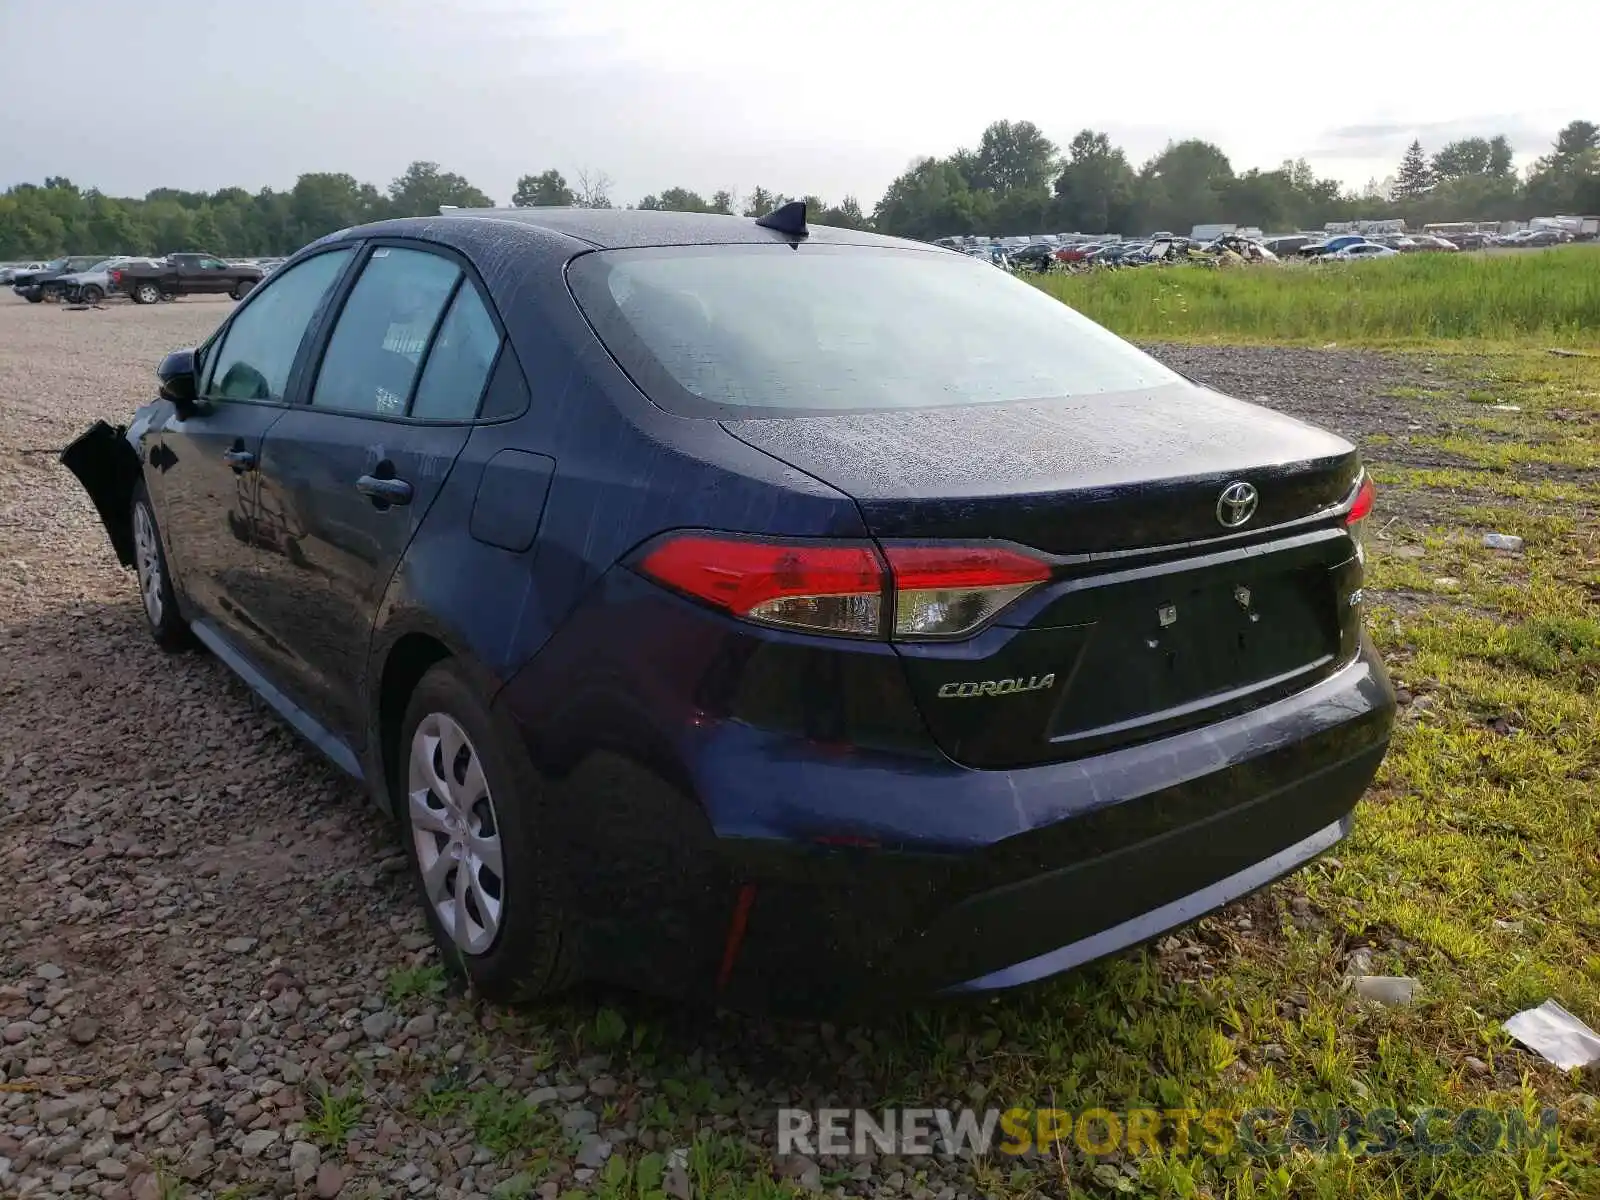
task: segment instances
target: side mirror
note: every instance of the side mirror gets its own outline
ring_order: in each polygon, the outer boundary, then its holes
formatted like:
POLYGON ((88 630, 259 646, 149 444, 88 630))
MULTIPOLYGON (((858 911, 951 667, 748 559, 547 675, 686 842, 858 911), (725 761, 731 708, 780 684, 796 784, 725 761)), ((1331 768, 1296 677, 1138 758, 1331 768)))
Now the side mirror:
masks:
POLYGON ((195 372, 195 353, 191 348, 172 352, 165 357, 157 369, 160 396, 174 405, 180 417, 186 418, 194 412, 198 390, 195 372))

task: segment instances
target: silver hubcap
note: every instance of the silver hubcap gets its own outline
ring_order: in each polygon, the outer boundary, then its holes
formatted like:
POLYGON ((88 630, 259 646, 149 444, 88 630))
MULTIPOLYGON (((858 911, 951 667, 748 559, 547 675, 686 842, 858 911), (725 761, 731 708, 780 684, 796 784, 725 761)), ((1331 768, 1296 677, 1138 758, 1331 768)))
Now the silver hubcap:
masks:
POLYGON ((504 881, 499 825, 479 755, 461 727, 448 715, 432 712, 421 721, 412 738, 409 763, 408 814, 425 892, 445 930, 460 949, 475 955, 488 951, 496 936, 503 913, 504 881))
POLYGON ((160 553, 155 529, 147 507, 141 503, 135 506, 133 517, 136 567, 145 609, 152 624, 159 625, 163 617, 162 574, 160 553))

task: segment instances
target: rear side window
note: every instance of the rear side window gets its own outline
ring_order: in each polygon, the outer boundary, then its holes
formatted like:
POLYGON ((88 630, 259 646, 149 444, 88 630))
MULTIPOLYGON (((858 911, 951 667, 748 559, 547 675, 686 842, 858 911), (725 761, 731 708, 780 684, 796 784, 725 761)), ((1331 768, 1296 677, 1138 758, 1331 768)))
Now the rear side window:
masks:
POLYGON ((951 253, 856 246, 779 244, 672 247, 597 252, 577 258, 567 273, 575 296, 609 349, 651 399, 666 409, 688 415, 733 416, 820 414, 991 403, 1130 391, 1180 382, 1181 377, 1072 309, 992 266, 951 253))
POLYGON ((353 250, 346 248, 321 253, 271 277, 234 317, 213 357, 212 373, 204 391, 211 398, 282 402, 289 376, 307 330, 333 284, 349 260, 353 250))
POLYGON ((461 274, 454 262, 437 254, 397 247, 377 247, 350 293, 334 328, 310 400, 315 407, 380 416, 404 416, 424 350, 461 274))
POLYGON ((500 334, 474 286, 462 283, 432 345, 408 415, 416 418, 439 420, 471 420, 477 415, 479 402, 500 346, 500 334))

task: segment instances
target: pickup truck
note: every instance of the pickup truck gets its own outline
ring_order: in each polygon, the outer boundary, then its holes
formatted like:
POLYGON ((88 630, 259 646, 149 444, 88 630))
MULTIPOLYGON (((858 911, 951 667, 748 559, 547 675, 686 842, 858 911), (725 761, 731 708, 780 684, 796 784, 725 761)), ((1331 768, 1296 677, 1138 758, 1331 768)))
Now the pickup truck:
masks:
POLYGON ((186 295, 225 294, 236 300, 243 298, 264 276, 259 267, 232 265, 215 256, 199 253, 174 253, 150 266, 130 265, 112 269, 110 282, 137 303, 144 304, 186 295))

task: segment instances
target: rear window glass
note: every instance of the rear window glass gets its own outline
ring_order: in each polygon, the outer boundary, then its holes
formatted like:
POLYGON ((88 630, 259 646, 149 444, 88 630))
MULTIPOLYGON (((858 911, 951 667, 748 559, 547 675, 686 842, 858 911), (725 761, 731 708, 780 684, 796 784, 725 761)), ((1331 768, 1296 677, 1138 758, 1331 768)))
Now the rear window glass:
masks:
POLYGON ((969 405, 1136 390, 1180 381, 1179 375, 1036 288, 984 263, 949 253, 817 245, 721 246, 607 251, 581 256, 568 271, 575 295, 611 352, 652 400, 669 410, 690 415, 749 417, 969 405))

